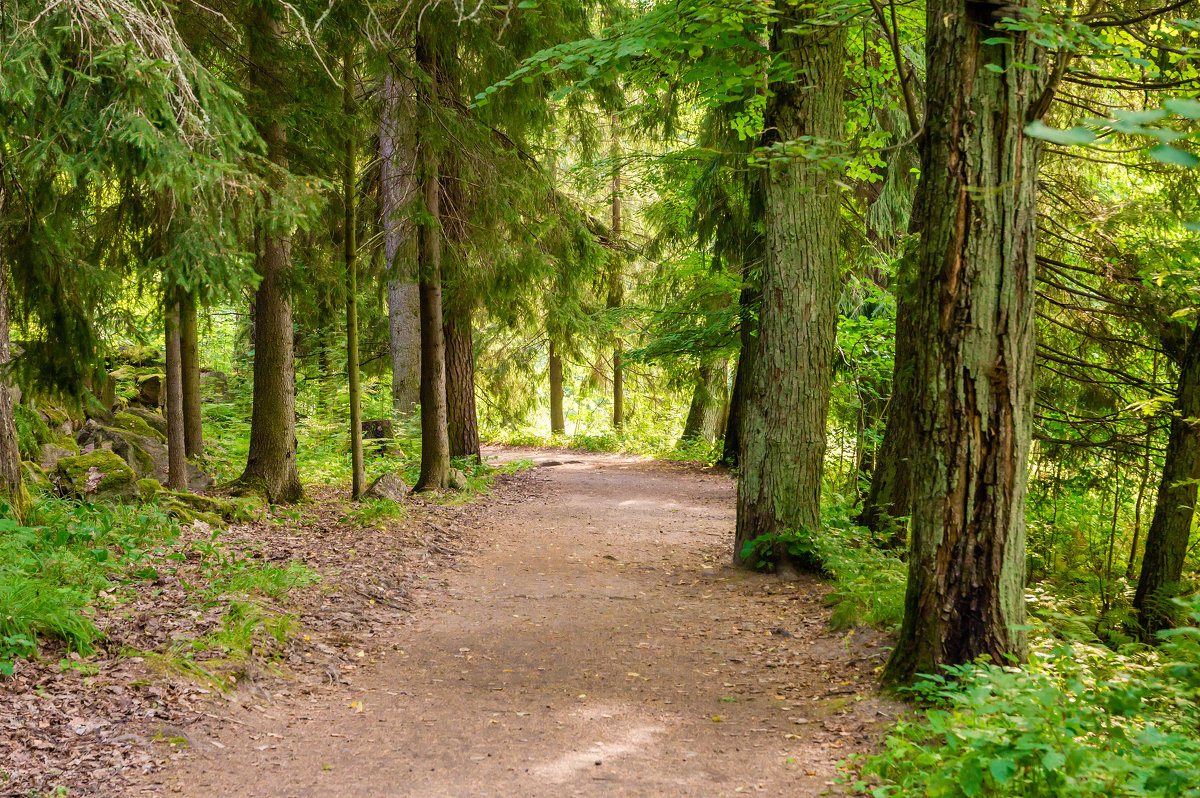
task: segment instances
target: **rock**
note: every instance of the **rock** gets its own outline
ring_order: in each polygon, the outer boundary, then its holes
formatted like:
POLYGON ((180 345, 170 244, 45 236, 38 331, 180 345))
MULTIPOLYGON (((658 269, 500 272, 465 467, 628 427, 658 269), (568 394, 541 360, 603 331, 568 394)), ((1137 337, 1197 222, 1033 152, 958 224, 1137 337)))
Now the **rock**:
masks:
POLYGON ((132 345, 120 348, 115 357, 115 362, 140 367, 149 367, 163 364, 165 360, 162 352, 157 347, 132 345))
POLYGON ((27 461, 22 463, 24 471, 23 476, 24 482, 31 488, 52 493, 54 492, 54 486, 46 470, 36 463, 27 461))
POLYGON ((46 471, 53 470, 58 461, 66 457, 78 456, 80 453, 78 445, 73 441, 66 439, 72 445, 71 447, 60 445, 56 443, 46 443, 41 446, 38 460, 40 467, 46 471))
POLYGON ((141 409, 136 409, 140 412, 126 411, 115 413, 112 426, 117 429, 134 433, 140 436, 156 438, 163 443, 167 443, 166 424, 165 419, 152 411, 141 409), (162 430, 158 429, 149 423, 146 416, 162 419, 162 430))
POLYGON ((182 523, 189 524, 200 522, 213 527, 223 526, 225 521, 242 521, 252 519, 262 508, 262 504, 252 499, 227 499, 176 492, 161 488, 152 496, 155 502, 182 523))
POLYGON ((460 491, 468 489, 469 485, 465 474, 461 469, 451 468, 448 475, 448 485, 451 489, 460 491))
POLYGON ((90 419, 79 432, 77 439, 82 451, 91 446, 93 451, 108 448, 123 459, 134 472, 137 478, 151 477, 165 482, 168 467, 167 446, 157 437, 145 436, 130 431, 104 426, 94 419, 90 419))
POLYGON ((197 464, 188 460, 187 469, 188 474, 187 479, 189 492, 194 493, 203 493, 213 485, 215 480, 197 464))
POLYGON ((52 480, 62 495, 88 499, 130 499, 136 492, 134 472, 126 462, 114 452, 101 449, 88 454, 64 458, 57 462, 52 480))
POLYGON ((219 403, 231 403, 233 399, 231 394, 227 376, 224 372, 212 370, 214 371, 201 371, 200 376, 200 388, 203 395, 212 401, 219 403))
POLYGON ((363 494, 363 499, 388 500, 396 502, 402 502, 409 492, 409 488, 397 473, 386 473, 374 481, 363 494))
POLYGON ((163 380, 159 375, 154 374, 139 378, 137 383, 138 393, 133 401, 145 408, 157 408, 161 406, 163 380))
POLYGON ((165 442, 167 433, 167 422, 162 414, 153 410, 139 407, 130 407, 124 412, 142 419, 151 429, 159 433, 165 442))

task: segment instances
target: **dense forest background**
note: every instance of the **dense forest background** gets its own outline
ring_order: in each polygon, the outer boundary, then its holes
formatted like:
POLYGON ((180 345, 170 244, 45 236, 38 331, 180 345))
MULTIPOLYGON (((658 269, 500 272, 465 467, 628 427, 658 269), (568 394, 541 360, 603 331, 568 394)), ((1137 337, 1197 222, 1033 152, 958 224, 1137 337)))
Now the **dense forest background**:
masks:
POLYGON ((625 451, 728 465, 740 484, 732 559, 752 569, 819 572, 832 580, 835 623, 899 629, 884 681, 910 685, 935 708, 899 727, 862 776, 875 794, 1195 794, 1200 732, 1194 505, 1200 469, 1200 326, 1197 322, 1200 29, 1193 2, 1012 5, 961 0, 624 4, 542 0, 497 4, 357 2, 56 0, 0 6, 0 487, 8 509, 0 581, 0 664, 34 655, 46 637, 87 650, 89 630, 55 621, 56 600, 87 603, 94 592, 69 571, 46 576, 47 552, 79 543, 47 532, 53 513, 120 514, 143 501, 184 522, 211 522, 303 501, 314 486, 340 485, 358 499, 382 476, 419 492, 469 488, 485 477, 481 441, 625 451))

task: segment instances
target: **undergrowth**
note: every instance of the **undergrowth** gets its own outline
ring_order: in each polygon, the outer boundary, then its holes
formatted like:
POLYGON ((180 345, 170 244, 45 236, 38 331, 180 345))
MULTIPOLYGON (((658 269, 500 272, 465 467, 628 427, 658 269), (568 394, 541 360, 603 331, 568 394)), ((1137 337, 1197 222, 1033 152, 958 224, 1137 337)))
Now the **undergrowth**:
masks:
POLYGON ((876 798, 935 797, 1058 798, 1062 796, 1200 796, 1200 616, 1200 601, 1184 607, 1194 624, 1166 632, 1158 649, 1122 654, 1100 646, 1061 642, 1043 633, 1040 646, 1024 669, 984 663, 947 668, 944 674, 926 676, 911 691, 927 707, 911 719, 898 722, 885 741, 881 754, 860 761, 861 775, 854 787, 876 798))
POLYGON ((214 529, 210 539, 182 543, 178 522, 153 503, 137 505, 82 504, 41 493, 35 497, 25 526, 10 518, 0 518, 0 675, 13 675, 16 660, 36 657, 44 640, 60 640, 68 651, 90 656, 101 636, 94 619, 98 612, 116 609, 128 591, 111 591, 111 587, 157 581, 165 573, 176 573, 189 559, 197 563, 202 584, 189 585, 200 608, 228 605, 225 635, 201 645, 206 649, 216 645, 244 653, 254 651, 253 639, 291 629, 291 621, 268 604, 282 602, 292 590, 314 583, 318 576, 301 563, 272 564, 241 554, 220 540, 220 532, 214 529))

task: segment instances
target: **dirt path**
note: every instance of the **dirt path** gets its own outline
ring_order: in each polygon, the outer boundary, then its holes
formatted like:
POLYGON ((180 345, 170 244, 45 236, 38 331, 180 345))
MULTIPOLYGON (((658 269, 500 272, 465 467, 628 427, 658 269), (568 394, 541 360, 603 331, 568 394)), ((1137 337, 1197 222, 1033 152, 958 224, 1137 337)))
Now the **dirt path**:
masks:
POLYGON ((871 695, 872 672, 883 651, 875 635, 829 633, 820 584, 808 581, 789 584, 726 567, 733 520, 733 482, 725 475, 674 464, 610 456, 507 449, 501 458, 527 457, 544 464, 523 478, 533 482, 533 498, 509 505, 497 503, 456 569, 445 572, 445 590, 390 636, 390 649, 351 673, 348 683, 225 712, 231 720, 195 734, 193 754, 134 790, 197 796, 644 796, 764 794, 817 795, 829 790, 839 761, 864 747, 894 708, 871 695))

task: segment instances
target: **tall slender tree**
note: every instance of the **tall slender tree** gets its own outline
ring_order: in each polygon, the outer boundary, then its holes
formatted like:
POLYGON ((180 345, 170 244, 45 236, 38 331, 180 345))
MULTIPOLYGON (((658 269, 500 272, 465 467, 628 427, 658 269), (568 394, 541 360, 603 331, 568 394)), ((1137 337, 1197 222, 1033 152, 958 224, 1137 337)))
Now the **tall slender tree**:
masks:
POLYGON ((380 94, 379 149, 380 195, 379 208, 387 273, 387 296, 393 408, 397 415, 403 417, 411 414, 420 400, 421 352, 419 288, 414 271, 415 252, 413 224, 400 211, 416 189, 412 176, 416 169, 414 133, 404 122, 411 117, 411 99, 390 62, 384 68, 380 94))
POLYGON ((343 200, 343 258, 346 274, 346 340, 350 411, 349 432, 352 473, 352 499, 359 499, 366 487, 363 446, 361 386, 359 360, 358 308, 357 299, 358 291, 357 196, 357 111, 355 99, 355 47, 349 44, 343 57, 343 109, 345 132, 342 196, 343 200))
MULTIPOLYGON (((290 503, 299 500, 303 494, 296 461, 294 336, 289 278, 290 266, 290 243, 286 231, 269 222, 264 231, 257 266, 261 279, 254 298, 254 376, 250 442, 246 468, 238 481, 247 488, 259 491, 272 503, 290 503)), ((273 190, 280 191, 287 162, 287 135, 284 104, 285 90, 281 75, 285 42, 279 15, 283 13, 279 3, 258 3, 251 9, 247 33, 251 93, 250 97, 258 133, 267 146, 267 156, 277 170, 268 178, 273 190)), ((268 205, 276 200, 267 197, 268 205)))
POLYGON ((1146 641, 1152 641, 1160 630, 1170 627, 1176 613, 1170 603, 1179 589, 1192 530, 1200 466, 1200 322, 1190 334, 1181 362, 1163 469, 1153 516, 1147 534, 1141 568, 1134 597, 1134 606, 1138 611, 1139 630, 1146 641))
POLYGON ((420 492, 448 487, 450 464, 450 450, 447 427, 446 377, 441 275, 442 237, 438 144, 436 140, 439 94, 439 66, 441 41, 433 13, 424 19, 416 38, 416 64, 424 72, 418 96, 425 109, 426 121, 419 135, 421 189, 425 214, 418 227, 418 261, 420 296, 421 346, 421 409, 422 451, 420 475, 414 490, 420 492))
POLYGON ((181 353, 181 375, 186 454, 189 458, 203 458, 204 452, 200 381, 199 330, 195 291, 180 291, 179 306, 179 322, 181 353))

